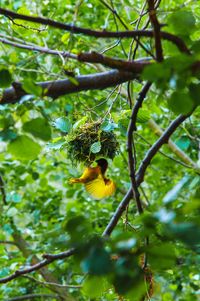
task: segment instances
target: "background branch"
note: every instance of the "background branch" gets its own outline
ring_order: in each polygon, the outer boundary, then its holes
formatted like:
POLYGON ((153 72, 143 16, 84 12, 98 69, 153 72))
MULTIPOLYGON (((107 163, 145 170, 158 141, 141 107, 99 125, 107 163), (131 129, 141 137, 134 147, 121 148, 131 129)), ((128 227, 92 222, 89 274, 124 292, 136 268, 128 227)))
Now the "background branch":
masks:
POLYGON ((38 298, 58 298, 58 295, 46 294, 42 294, 43 293, 39 294, 29 294, 16 297, 14 297, 6 301, 15 301, 28 300, 38 298))
MULTIPOLYGON (((6 9, 0 8, 0 14, 13 19, 18 19, 37 23, 45 25, 53 26, 52 27, 64 30, 69 31, 75 34, 81 34, 98 38, 127 38, 142 37, 140 36, 147 37, 153 37, 154 35, 154 31, 148 30, 150 31, 145 30, 127 31, 119 31, 115 32, 103 31, 98 31, 79 27, 72 25, 67 24, 49 19, 41 17, 37 17, 20 14, 14 12, 6 9)), ((179 49, 180 51, 184 52, 189 53, 189 51, 183 40, 178 37, 166 32, 161 32, 160 34, 162 38, 170 41, 175 44, 179 49)))
POLYGON ((2 197, 3 204, 6 205, 7 205, 6 195, 5 191, 4 182, 2 177, 0 174, 0 189, 2 197))
MULTIPOLYGON (((10 281, 22 275, 28 274, 32 272, 40 269, 51 263, 56 260, 61 259, 67 258, 75 254, 75 249, 71 249, 69 250, 58 254, 52 255, 54 254, 47 254, 42 256, 46 259, 39 261, 34 257, 33 261, 37 261, 38 262, 28 268, 17 270, 11 275, 0 279, 0 283, 5 283, 10 281)), ((27 254, 24 253, 28 250, 23 247, 22 249, 22 239, 15 233, 14 238, 15 236, 15 240, 18 240, 18 245, 23 252, 23 253, 27 258, 27 254), (19 242, 19 238, 21 241, 21 242, 19 242)), ((52 281, 48 280, 51 282, 55 282, 57 281, 52 281)), ((23 243, 27 244, 26 243, 24 240, 23 243)), ((48 277, 43 277, 46 278, 48 277)))

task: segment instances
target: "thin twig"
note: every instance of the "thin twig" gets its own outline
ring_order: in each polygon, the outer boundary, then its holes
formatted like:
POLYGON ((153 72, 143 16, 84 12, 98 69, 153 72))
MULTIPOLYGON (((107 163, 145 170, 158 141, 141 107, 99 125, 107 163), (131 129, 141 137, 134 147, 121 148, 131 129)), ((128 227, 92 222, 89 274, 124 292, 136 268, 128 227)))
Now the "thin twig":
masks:
MULTIPOLYGON (((190 169, 194 169, 194 166, 190 165, 187 164, 181 161, 174 158, 160 150, 159 149, 159 153, 165 157, 185 167, 190 169)), ((150 146, 151 146, 153 145, 138 133, 136 133, 137 136, 141 138, 144 142, 150 146)))
POLYGON ((179 116, 173 121, 171 123, 168 127, 164 132, 162 136, 156 141, 148 151, 146 154, 145 158, 143 160, 138 169, 137 176, 137 181, 138 185, 142 183, 144 178, 145 172, 147 168, 150 164, 152 159, 159 150, 163 144, 167 143, 169 138, 181 123, 182 123, 191 115, 193 111, 192 112, 186 115, 181 115, 179 116))
POLYGON ((4 205, 7 205, 6 194, 4 186, 4 182, 1 175, 0 176, 0 189, 2 196, 2 200, 4 205))
POLYGON ((0 38, 0 42, 4 44, 10 45, 14 47, 15 47, 32 51, 36 51, 39 52, 53 55, 66 57, 74 59, 77 59, 77 55, 70 53, 66 51, 53 50, 45 47, 41 47, 36 45, 30 44, 26 43, 28 42, 20 43, 14 42, 9 40, 5 38, 0 38))
POLYGON ((29 275, 25 275, 21 277, 23 277, 29 279, 38 283, 39 284, 46 286, 53 286, 65 288, 71 288, 78 289, 82 288, 82 285, 75 285, 65 284, 61 284, 53 282, 49 282, 41 281, 29 275))
POLYGON ((5 241, 7 240, 3 241, 5 240, 0 240, 0 244, 2 244, 15 245, 16 247, 16 243, 13 241, 5 241))

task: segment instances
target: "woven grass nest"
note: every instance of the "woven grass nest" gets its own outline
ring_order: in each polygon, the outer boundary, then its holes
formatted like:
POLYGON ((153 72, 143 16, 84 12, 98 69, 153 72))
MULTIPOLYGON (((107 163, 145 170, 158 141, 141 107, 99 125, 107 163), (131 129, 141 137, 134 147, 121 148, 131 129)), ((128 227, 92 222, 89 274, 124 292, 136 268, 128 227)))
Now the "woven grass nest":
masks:
POLYGON ((116 136, 113 131, 106 131, 101 129, 101 121, 92 122, 87 122, 74 130, 73 128, 67 138, 67 151, 69 159, 74 163, 83 162, 88 165, 92 163, 92 162, 100 157, 103 157, 113 159, 118 152, 119 147, 119 143, 117 141, 116 136))

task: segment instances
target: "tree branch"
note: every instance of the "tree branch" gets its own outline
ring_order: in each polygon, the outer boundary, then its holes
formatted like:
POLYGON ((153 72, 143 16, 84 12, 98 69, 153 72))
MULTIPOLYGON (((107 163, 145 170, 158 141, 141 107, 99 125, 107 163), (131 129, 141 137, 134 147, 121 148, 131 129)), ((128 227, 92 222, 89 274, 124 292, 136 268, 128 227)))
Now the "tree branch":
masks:
MULTIPOLYGON (((26 15, 19 14, 15 12, 6 9, 0 8, 0 14, 13 19, 19 19, 31 22, 40 23, 38 24, 48 25, 52 27, 72 32, 74 34, 81 34, 98 38, 123 38, 146 37, 153 37, 155 32, 151 31, 144 30, 128 31, 119 31, 115 32, 103 31, 98 31, 79 27, 72 25, 67 24, 49 19, 41 17, 30 16, 26 15)), ((189 54, 189 50, 182 39, 169 33, 164 32, 160 32, 161 38, 162 38, 170 41, 175 44, 179 49, 181 51, 189 54)))
POLYGON ((101 54, 93 51, 94 52, 84 53, 80 53, 78 56, 78 60, 81 62, 95 63, 99 63, 103 65, 111 68, 116 69, 123 71, 132 72, 140 74, 145 67, 146 66, 150 64, 150 62, 142 60, 140 61, 127 61, 119 59, 115 59, 101 54))
POLYGON ((55 286, 63 288, 69 288, 78 289, 82 288, 82 285, 76 285, 66 284, 62 284, 51 282, 46 282, 38 280, 35 278, 29 275, 24 275, 23 277, 33 281, 41 285, 46 286, 55 286))
MULTIPOLYGON (((118 85, 124 82, 138 78, 139 74, 136 72, 122 72, 115 70, 99 73, 74 77, 75 83, 69 79, 53 81, 41 82, 37 84, 43 89, 45 95, 53 98, 54 100, 60 96, 81 91, 105 89, 113 86, 118 85)), ((20 101, 21 97, 28 94, 22 87, 23 84, 17 83, 17 85, 13 85, 13 87, 5 89, 2 97, 0 100, 0 104, 4 104, 15 103, 20 101)))
POLYGON ((66 57, 74 59, 77 59, 77 55, 74 54, 66 51, 53 50, 45 47, 41 47, 37 45, 29 44, 25 42, 23 43, 18 43, 10 40, 6 38, 0 38, 0 42, 4 44, 9 45, 14 47, 28 50, 32 51, 36 51, 39 52, 53 55, 66 57))
POLYGON ((15 245, 16 247, 16 243, 13 241, 5 241, 7 240, 3 241, 5 240, 0 240, 0 244, 2 244, 15 245))
POLYGON ((32 51, 35 51, 48 54, 65 57, 80 61, 81 62, 95 63, 99 63, 105 66, 109 67, 113 69, 117 69, 121 70, 141 73, 141 72, 145 66, 145 63, 147 66, 150 62, 142 60, 140 61, 132 61, 132 62, 119 59, 115 59, 101 54, 93 51, 94 52, 86 53, 81 53, 78 55, 65 51, 55 50, 44 47, 41 47, 37 45, 30 45, 25 42, 24 44, 22 43, 17 43, 9 40, 5 38, 0 38, 0 42, 14 47, 32 51))
POLYGON ((142 90, 139 94, 138 100, 136 102, 133 108, 130 121, 129 124, 127 134, 127 145, 129 169, 131 182, 133 195, 137 205, 138 211, 140 214, 143 213, 142 202, 141 204, 140 196, 136 182, 135 171, 135 162, 133 154, 133 146, 134 142, 133 137, 133 133, 136 129, 136 121, 138 112, 142 104, 151 85, 151 83, 147 82, 144 86, 142 90))
POLYGON ((160 29, 161 27, 158 21, 156 14, 156 10, 154 4, 154 0, 148 0, 149 13, 149 17, 154 30, 155 44, 156 54, 156 58, 158 62, 164 61, 163 60, 163 53, 161 41, 161 36, 160 29))
POLYGON ((14 297, 6 301, 15 301, 28 300, 38 298, 52 298, 54 299, 58 297, 58 295, 46 294, 26 294, 28 295, 17 296, 19 297, 14 297))
POLYGON ((5 283, 17 278, 22 275, 28 274, 34 271, 38 270, 55 261, 55 260, 67 258, 75 254, 75 249, 69 249, 69 250, 55 255, 49 254, 43 256, 45 259, 29 267, 24 269, 16 270, 15 273, 11 274, 11 275, 0 279, 0 283, 5 283))

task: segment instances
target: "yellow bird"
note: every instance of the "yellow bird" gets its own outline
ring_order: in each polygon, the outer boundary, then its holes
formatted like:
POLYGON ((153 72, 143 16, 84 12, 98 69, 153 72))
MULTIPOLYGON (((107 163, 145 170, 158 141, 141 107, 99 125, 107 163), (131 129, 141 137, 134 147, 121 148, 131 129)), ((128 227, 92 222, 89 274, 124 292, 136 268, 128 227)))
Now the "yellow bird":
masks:
POLYGON ((115 192, 116 188, 116 187, 113 181, 105 177, 105 174, 108 167, 108 163, 106 159, 100 158, 102 159, 97 160, 97 166, 95 167, 87 167, 80 178, 73 178, 69 181, 71 184, 76 183, 80 183, 84 184, 87 192, 93 197, 97 199, 101 199, 110 196, 115 192))

